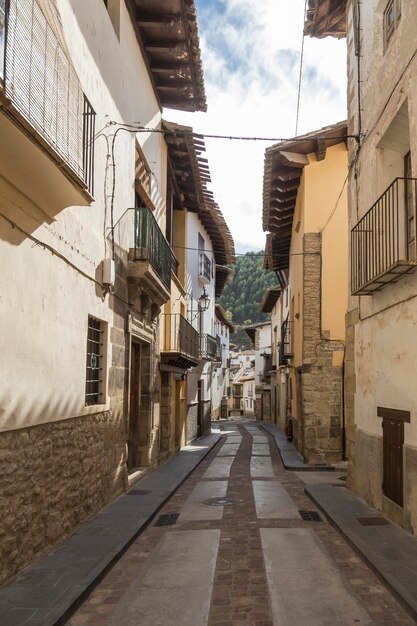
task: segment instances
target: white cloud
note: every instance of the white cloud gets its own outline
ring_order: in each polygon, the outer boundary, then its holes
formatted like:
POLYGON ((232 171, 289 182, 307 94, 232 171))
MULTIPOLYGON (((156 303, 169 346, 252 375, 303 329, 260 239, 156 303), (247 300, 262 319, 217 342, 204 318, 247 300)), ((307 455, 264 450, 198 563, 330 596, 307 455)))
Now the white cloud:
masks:
MULTIPOLYGON (((299 65, 303 20, 304 0, 234 0, 198 0, 199 28, 209 112, 193 114, 170 111, 165 112, 165 118, 194 126, 195 132, 234 135, 281 137, 294 136, 295 126, 299 65)), ((264 151, 271 142, 247 142, 206 139, 206 147, 213 181, 211 187, 237 244, 262 249, 266 238, 262 230, 262 186, 264 151)), ((304 46, 304 66, 298 134, 346 119, 346 42, 333 39, 317 40, 306 38, 304 46)))

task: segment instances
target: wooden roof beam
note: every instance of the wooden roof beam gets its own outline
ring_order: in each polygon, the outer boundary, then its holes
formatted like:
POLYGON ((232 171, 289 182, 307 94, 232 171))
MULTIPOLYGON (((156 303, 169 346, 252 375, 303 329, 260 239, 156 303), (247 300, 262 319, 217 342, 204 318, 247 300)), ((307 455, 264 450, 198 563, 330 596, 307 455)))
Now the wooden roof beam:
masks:
POLYGON ((321 161, 325 159, 326 155, 326 144, 325 140, 321 139, 317 139, 315 142, 315 154, 317 161, 321 161))

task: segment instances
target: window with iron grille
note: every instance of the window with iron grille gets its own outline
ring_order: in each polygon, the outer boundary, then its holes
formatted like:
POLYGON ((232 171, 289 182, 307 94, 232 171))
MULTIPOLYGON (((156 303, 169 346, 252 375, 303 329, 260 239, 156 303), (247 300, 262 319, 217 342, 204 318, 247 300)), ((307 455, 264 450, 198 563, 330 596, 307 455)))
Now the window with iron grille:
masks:
POLYGON ((88 320, 87 345, 86 364, 86 382, 85 401, 86 405, 104 404, 103 383, 103 377, 104 331, 104 323, 89 315, 88 320))

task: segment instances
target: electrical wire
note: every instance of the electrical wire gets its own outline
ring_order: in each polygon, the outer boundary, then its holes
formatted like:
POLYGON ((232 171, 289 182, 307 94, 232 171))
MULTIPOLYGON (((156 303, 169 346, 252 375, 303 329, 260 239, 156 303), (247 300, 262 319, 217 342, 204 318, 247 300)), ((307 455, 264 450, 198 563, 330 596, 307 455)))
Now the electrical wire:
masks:
MULTIPOLYGON (((298 131, 299 116, 300 106, 300 102, 302 82, 303 64, 304 52, 304 48, 305 38, 304 29, 303 27, 301 49, 299 74, 298 87, 297 103, 296 112, 295 135, 297 135, 298 131)), ((307 4, 307 0, 305 0, 303 18, 303 25, 304 23, 306 14, 307 4)))
MULTIPOLYGON (((35 237, 31 234, 23 229, 19 225, 4 214, 0 212, 0 217, 6 221, 12 228, 19 231, 36 245, 50 252, 54 256, 55 256, 64 262, 72 269, 95 285, 102 289, 105 294, 105 286, 92 276, 80 268, 55 248, 49 244, 35 237)), ((111 295, 120 302, 126 305, 131 310, 140 316, 143 317, 142 313, 131 304, 113 292, 111 295)))
MULTIPOLYGON (((156 133, 166 135, 182 137, 187 136, 195 137, 197 139, 220 139, 244 141, 287 142, 302 142, 310 138, 308 134, 296 137, 271 137, 230 135, 206 133, 197 133, 192 130, 188 131, 186 130, 170 131, 162 129, 146 127, 139 125, 127 124, 111 121, 107 125, 117 125, 133 131, 131 132, 156 133)), ((321 136, 315 133, 313 138, 316 140, 325 139, 329 140, 334 139, 339 139, 344 140, 348 138, 358 140, 358 135, 337 135, 331 136, 325 135, 321 136)))

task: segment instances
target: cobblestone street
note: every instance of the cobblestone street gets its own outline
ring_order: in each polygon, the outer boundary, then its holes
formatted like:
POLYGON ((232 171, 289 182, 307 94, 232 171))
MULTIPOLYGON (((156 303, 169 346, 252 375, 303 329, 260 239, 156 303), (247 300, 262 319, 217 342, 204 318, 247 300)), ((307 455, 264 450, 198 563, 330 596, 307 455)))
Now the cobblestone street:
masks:
MULTIPOLYGON (((312 624, 317 625, 378 624, 404 625, 415 623, 373 573, 322 515, 304 493, 303 474, 284 470, 272 437, 252 421, 221 423, 222 439, 181 486, 68 622, 72 626, 155 626, 164 624, 183 626, 231 626, 237 624, 249 624, 259 626, 312 624)), ((328 481, 336 487, 344 485, 343 476, 337 472, 308 472, 305 481, 328 481)))

